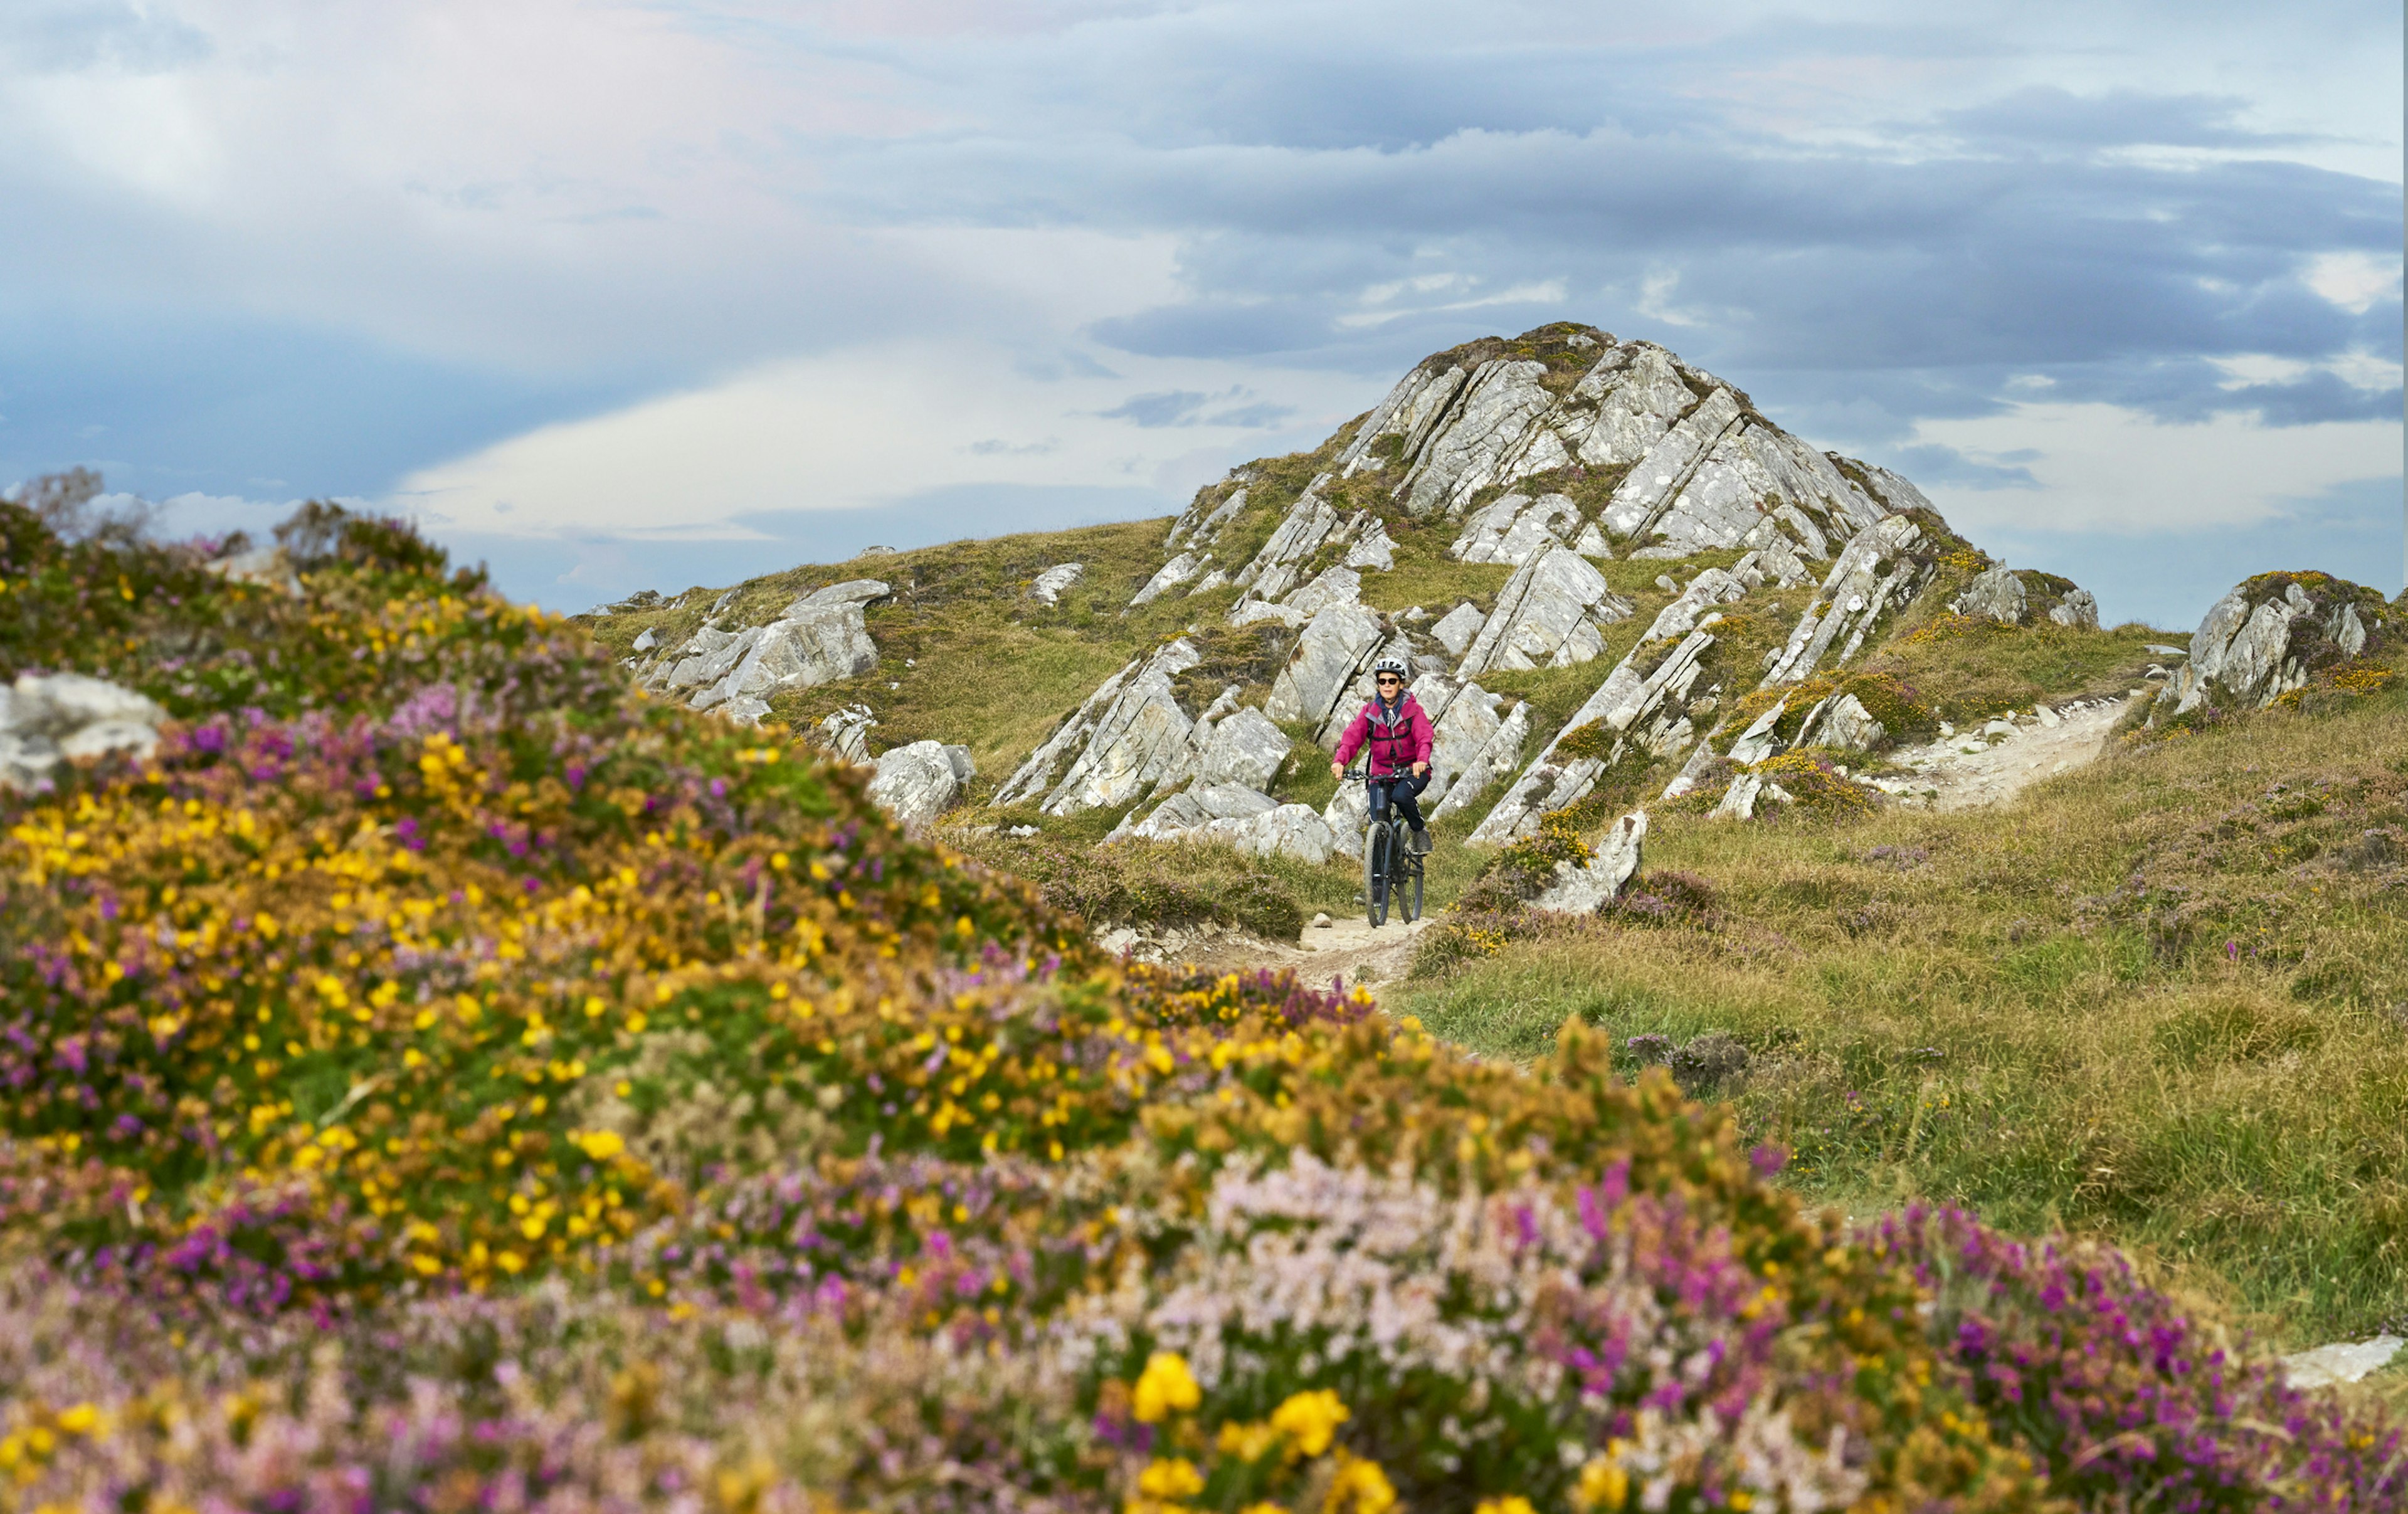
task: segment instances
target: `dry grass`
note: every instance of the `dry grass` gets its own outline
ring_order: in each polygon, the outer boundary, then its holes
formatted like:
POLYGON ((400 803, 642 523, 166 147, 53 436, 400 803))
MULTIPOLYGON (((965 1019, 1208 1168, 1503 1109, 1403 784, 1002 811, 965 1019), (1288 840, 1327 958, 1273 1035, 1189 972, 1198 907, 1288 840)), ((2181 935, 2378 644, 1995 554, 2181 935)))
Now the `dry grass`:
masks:
POLYGON ((1865 1210, 1915 1195, 1966 1203, 2013 1228, 2065 1224, 2138 1248, 2286 1335, 2319 1336, 2400 1322, 2408 1312, 2408 697, 2390 693, 2321 719, 2275 711, 2216 732, 2113 759, 2030 792, 2011 809, 1941 815, 1895 810, 1856 821, 1745 825, 1666 814, 1650 836, 1648 864, 1710 878, 1721 903, 1709 928, 1589 928, 1512 945, 1447 978, 1409 987, 1390 1006, 1475 1049, 1518 1058, 1540 1050, 1567 1017, 1681 1043, 1719 1028, 1752 1048, 1746 1078, 1725 1090, 1752 1131, 1795 1149, 1794 1179, 1809 1193, 1865 1210))

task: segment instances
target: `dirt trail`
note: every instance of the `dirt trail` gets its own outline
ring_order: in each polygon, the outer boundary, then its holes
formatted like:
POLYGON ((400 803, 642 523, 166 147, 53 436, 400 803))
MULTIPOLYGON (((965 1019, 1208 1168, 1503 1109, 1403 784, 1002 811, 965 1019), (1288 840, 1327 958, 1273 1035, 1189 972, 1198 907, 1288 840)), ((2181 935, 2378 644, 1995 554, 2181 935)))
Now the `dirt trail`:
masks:
POLYGON ((2000 804, 2035 781, 2087 764, 2102 753, 2114 728, 2133 701, 2152 695, 2153 690, 2128 695, 2094 696, 1990 721, 1985 726, 1893 754, 1895 765, 1912 770, 1912 776, 1873 778, 1870 781, 1908 805, 1948 810, 2000 804))
POLYGON ((1409 925, 1392 920, 1376 930, 1362 916, 1337 918, 1326 925, 1308 924, 1297 942, 1273 941, 1247 932, 1207 926, 1194 932, 1140 933, 1125 927, 1098 937, 1105 948, 1148 961, 1192 964, 1219 971, 1295 968, 1301 979, 1317 987, 1341 978, 1347 986, 1388 984, 1403 978, 1409 968, 1415 940, 1431 922, 1427 916, 1409 925))

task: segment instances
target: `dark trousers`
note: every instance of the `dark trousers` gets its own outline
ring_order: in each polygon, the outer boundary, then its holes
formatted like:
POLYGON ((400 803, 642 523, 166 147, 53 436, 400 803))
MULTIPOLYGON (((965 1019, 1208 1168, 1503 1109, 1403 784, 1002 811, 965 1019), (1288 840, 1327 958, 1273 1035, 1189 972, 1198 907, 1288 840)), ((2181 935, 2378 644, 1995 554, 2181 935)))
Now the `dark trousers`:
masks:
POLYGON ((1417 776, 1405 772, 1372 777, 1369 783, 1368 795, 1370 820, 1375 823, 1386 823, 1388 807, 1393 805, 1413 830, 1426 829, 1416 797, 1430 784, 1430 774, 1417 776))

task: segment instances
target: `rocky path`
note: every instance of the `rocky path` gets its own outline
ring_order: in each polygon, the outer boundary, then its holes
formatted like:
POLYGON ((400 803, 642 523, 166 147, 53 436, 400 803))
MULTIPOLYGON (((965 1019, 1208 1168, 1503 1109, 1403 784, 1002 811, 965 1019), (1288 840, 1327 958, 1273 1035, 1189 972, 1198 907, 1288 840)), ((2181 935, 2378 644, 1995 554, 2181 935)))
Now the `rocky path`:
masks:
POLYGON ((2116 725, 2136 700, 2152 696, 2154 690, 2128 695, 2106 695, 2043 707, 1926 745, 1898 751, 1891 761, 1910 773, 1870 778, 1870 781, 1909 805, 1948 811, 2003 803, 2038 780, 2086 765, 2102 753, 2116 725))
POLYGON ((1362 916, 1349 916, 1306 926, 1297 942, 1273 941, 1247 932, 1208 926, 1194 932, 1140 933, 1125 928, 1105 933, 1098 943, 1141 960, 1192 964, 1219 971, 1295 968, 1302 978, 1317 987, 1341 978, 1347 987, 1390 983, 1405 977, 1418 935, 1431 923, 1428 916, 1407 926, 1394 920, 1375 930, 1362 916))

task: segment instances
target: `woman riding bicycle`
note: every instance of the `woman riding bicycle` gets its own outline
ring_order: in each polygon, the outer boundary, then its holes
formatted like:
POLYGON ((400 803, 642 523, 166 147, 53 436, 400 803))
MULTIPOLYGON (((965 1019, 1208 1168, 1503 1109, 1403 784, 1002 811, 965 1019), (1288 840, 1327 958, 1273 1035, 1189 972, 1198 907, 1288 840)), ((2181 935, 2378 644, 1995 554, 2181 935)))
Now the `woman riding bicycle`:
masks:
POLYGON ((1332 763, 1332 774, 1343 778, 1346 766, 1358 750, 1368 750, 1369 819, 1374 825, 1385 823, 1391 803, 1410 824, 1412 848, 1418 853, 1429 852, 1430 842, 1416 797, 1429 783, 1433 736, 1430 720, 1406 688, 1407 664, 1396 656, 1383 656, 1373 664, 1375 694, 1355 716, 1341 736, 1332 763))

